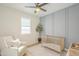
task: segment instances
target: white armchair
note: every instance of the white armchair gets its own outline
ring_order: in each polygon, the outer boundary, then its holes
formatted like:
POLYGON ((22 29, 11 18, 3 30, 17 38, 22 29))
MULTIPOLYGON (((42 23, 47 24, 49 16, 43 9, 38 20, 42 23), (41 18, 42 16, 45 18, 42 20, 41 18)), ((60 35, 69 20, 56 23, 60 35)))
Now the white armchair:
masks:
POLYGON ((22 54, 18 54, 22 51, 22 48, 24 51, 25 46, 18 46, 22 43, 20 41, 16 40, 14 40, 12 36, 4 36, 6 37, 1 37, 0 41, 1 39, 1 55, 4 56, 14 56, 20 55, 22 54))

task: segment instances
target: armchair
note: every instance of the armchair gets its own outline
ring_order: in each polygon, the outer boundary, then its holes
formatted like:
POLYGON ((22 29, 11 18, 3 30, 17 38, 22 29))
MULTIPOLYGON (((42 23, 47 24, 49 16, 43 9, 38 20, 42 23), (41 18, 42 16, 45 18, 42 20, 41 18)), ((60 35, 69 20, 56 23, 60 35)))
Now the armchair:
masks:
POLYGON ((12 36, 5 36, 0 38, 1 42, 1 55, 4 56, 13 56, 22 55, 18 53, 20 53, 23 52, 21 51, 25 49, 25 46, 20 46, 21 42, 17 40, 14 40, 12 36))

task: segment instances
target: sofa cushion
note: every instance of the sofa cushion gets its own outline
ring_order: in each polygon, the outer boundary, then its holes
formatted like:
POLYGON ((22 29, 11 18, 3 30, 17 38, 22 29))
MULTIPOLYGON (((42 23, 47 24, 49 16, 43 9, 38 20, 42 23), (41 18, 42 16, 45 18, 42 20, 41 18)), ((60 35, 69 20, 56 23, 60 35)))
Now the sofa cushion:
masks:
POLYGON ((56 44, 50 43, 43 43, 42 46, 52 49, 58 52, 62 52, 60 50, 60 46, 56 44))

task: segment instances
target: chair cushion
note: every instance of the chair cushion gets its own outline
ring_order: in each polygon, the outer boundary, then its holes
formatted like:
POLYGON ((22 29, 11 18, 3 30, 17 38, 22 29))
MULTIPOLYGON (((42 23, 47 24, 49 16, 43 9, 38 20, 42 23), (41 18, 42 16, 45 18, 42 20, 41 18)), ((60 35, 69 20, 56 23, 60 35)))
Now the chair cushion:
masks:
POLYGON ((14 40, 12 36, 4 36, 3 39, 4 42, 7 47, 9 47, 13 44, 11 42, 14 40))

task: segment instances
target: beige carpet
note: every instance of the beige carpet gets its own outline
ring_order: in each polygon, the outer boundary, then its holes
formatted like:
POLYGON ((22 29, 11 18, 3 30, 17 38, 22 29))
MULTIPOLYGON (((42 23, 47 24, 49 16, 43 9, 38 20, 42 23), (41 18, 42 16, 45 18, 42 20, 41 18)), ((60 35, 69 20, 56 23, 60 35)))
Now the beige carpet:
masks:
MULTIPOLYGON (((27 48, 27 50, 30 54, 30 56, 60 56, 61 54, 54 51, 46 48, 41 45, 42 44, 38 44, 36 45, 35 45, 31 47, 27 48)), ((63 54, 62 53, 62 55, 63 55, 63 54)))

